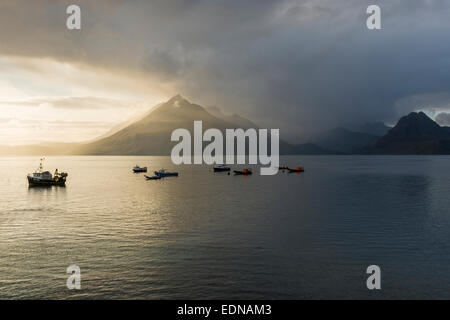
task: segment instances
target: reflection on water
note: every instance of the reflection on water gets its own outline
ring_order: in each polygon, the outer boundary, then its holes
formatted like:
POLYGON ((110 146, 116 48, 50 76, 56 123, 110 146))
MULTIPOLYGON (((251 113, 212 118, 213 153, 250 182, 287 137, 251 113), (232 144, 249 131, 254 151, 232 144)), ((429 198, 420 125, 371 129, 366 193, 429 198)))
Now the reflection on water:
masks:
POLYGON ((65 190, 66 187, 64 186, 54 186, 46 185, 44 186, 28 186, 29 195, 30 194, 37 193, 37 194, 45 191, 49 192, 53 192, 56 194, 58 194, 62 192, 59 190, 65 190))
POLYGON ((293 167, 304 164, 307 172, 291 174, 281 172, 276 176, 260 176, 256 167, 252 176, 242 176, 214 173, 206 166, 172 166, 169 157, 56 157, 47 160, 46 168, 59 168, 70 173, 66 187, 28 188, 25 174, 36 166, 36 158, 0 158, 0 298, 208 298, 212 299, 229 298, 450 298, 448 291, 450 258, 450 201, 448 196, 450 157, 393 157, 307 156, 282 158, 282 163, 293 167), (143 175, 130 172, 135 163, 149 167, 150 172, 164 167, 171 171, 179 171, 181 176, 147 182, 143 175), (382 268, 382 292, 369 292, 365 286, 365 269, 373 263, 382 268), (66 267, 72 264, 80 266, 82 274, 82 291, 69 291, 66 287, 66 267))

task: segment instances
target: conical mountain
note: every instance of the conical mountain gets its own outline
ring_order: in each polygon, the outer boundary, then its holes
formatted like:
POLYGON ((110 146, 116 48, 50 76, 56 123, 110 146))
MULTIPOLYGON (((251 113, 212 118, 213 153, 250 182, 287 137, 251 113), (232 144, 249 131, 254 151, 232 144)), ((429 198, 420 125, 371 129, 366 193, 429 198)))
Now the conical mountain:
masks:
POLYGON ((190 102, 179 95, 177 95, 167 101, 157 106, 145 117, 110 136, 82 146, 77 153, 81 154, 100 155, 169 155, 172 148, 176 143, 171 141, 171 135, 174 129, 185 128, 193 132, 193 124, 195 120, 202 120, 204 129, 211 128, 217 128, 221 129, 232 126, 221 119, 215 118, 200 106, 190 102))
MULTIPOLYGON (((199 105, 190 102, 180 95, 176 95, 167 101, 153 108, 151 112, 143 118, 131 124, 119 131, 111 135, 106 137, 81 146, 73 153, 85 155, 170 155, 172 148, 177 142, 171 142, 171 135, 174 130, 180 128, 184 128, 188 130, 193 134, 193 125, 195 120, 202 120, 203 131, 212 128, 217 128, 223 132, 227 129, 233 129, 238 128, 247 129, 252 127, 257 129, 257 126, 251 121, 237 115, 229 116, 224 116, 216 113, 215 116, 199 105)), ((292 145, 280 140, 280 153, 297 154, 311 153, 318 154, 328 153, 327 151, 312 144, 302 145, 292 145)))
POLYGON ((450 128, 440 126, 423 112, 412 112, 409 115, 402 117, 394 128, 390 129, 386 135, 376 140, 369 148, 369 153, 386 154, 450 154, 450 128))

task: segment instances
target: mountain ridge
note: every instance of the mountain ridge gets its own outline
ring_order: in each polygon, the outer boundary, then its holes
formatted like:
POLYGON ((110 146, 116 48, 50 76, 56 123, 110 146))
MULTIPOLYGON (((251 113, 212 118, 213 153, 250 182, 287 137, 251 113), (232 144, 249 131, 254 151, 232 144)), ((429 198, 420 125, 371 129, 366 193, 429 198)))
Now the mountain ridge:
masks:
POLYGON ((357 132, 349 130, 343 127, 339 127, 326 131, 312 138, 311 142, 325 149, 333 151, 338 154, 341 153, 351 154, 352 153, 358 153, 359 150, 374 141, 378 138, 377 136, 362 132, 357 132))
MULTIPOLYGON (((175 129, 184 128, 193 132, 193 124, 195 120, 202 120, 203 129, 216 128, 223 132, 227 129, 240 128, 245 130, 250 128, 259 129, 258 125, 242 116, 236 114, 226 115, 217 107, 205 108, 189 101, 180 95, 176 95, 167 101, 156 105, 148 111, 142 114, 117 125, 105 134, 92 140, 80 143, 52 143, 24 146, 0 146, 0 155, 155 155, 170 155, 173 146, 177 143, 170 140, 171 134, 175 129)), ((339 127, 325 132, 311 140, 301 144, 292 144, 280 139, 280 154, 435 154, 450 154, 450 127, 441 126, 431 119, 424 112, 413 112, 400 118, 396 125, 390 128, 381 123, 376 122, 354 127, 380 132, 388 131, 384 136, 378 136, 369 133, 353 131, 343 127, 339 127)))
MULTIPOLYGON (((237 115, 226 116, 220 112, 219 115, 215 109, 217 117, 212 114, 205 108, 197 104, 190 102, 180 95, 176 95, 167 101, 154 108, 147 116, 108 137, 80 146, 77 151, 77 154, 86 155, 170 155, 172 148, 178 142, 172 142, 170 139, 172 131, 178 128, 185 128, 193 133, 193 124, 195 120, 202 120, 203 130, 211 128, 217 128, 223 132, 227 129, 234 128, 248 129, 253 127, 258 128, 254 123, 249 120, 237 115), (232 123, 235 119, 239 123, 232 123)), ((303 154, 307 153, 322 154, 330 154, 331 152, 325 149, 310 143, 297 145, 280 140, 280 154, 303 154)))
POLYGON ((403 116, 393 128, 384 136, 375 141, 366 148, 366 153, 373 154, 450 154, 450 128, 441 126, 431 119, 423 112, 411 112, 410 114, 403 116))

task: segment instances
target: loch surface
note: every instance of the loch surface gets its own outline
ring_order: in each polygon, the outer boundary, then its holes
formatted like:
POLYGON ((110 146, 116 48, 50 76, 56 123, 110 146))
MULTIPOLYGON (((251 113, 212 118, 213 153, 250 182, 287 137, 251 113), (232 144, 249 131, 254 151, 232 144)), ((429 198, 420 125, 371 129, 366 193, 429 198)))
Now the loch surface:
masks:
POLYGON ((279 173, 275 176, 260 176, 258 170, 250 177, 213 173, 211 167, 201 165, 173 166, 169 157, 51 157, 44 162, 45 168, 52 171, 56 168, 69 173, 66 187, 28 188, 26 175, 37 168, 40 157, 0 157, 0 298, 12 299, 307 299, 450 298, 450 156, 296 156, 282 157, 281 165, 304 166, 306 171, 300 174, 279 173), (133 174, 132 169, 135 164, 148 167, 150 173, 161 168, 178 171, 180 176, 147 182, 142 174, 133 174), (378 265, 381 269, 381 291, 369 291, 366 286, 368 265, 378 265), (81 267, 81 290, 68 290, 66 269, 70 264, 81 267))

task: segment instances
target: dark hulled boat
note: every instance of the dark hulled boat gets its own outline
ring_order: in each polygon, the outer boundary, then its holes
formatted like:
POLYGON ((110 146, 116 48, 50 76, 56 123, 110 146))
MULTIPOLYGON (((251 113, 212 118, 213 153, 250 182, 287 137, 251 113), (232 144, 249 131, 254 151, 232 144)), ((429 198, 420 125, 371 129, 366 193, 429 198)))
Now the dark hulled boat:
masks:
POLYGON ((147 167, 140 167, 137 165, 133 168, 133 172, 136 173, 140 173, 147 172, 147 167))
POLYGON ((237 175, 251 175, 252 173, 252 171, 248 169, 243 169, 242 171, 238 170, 234 170, 234 174, 237 175))
POLYGON ((291 173, 295 173, 304 172, 304 168, 302 167, 296 167, 295 169, 289 168, 287 168, 288 172, 291 173))
POLYGON ((150 176, 152 177, 145 175, 146 180, 160 180, 161 178, 161 176, 150 176))
POLYGON ((214 172, 230 172, 231 168, 225 165, 218 165, 213 168, 214 170, 214 172))
POLYGON ((176 177, 178 176, 178 172, 167 172, 166 169, 162 169, 158 171, 155 171, 154 173, 155 175, 161 177, 165 177, 176 176, 176 177))
POLYGON ((42 162, 45 158, 42 158, 39 167, 33 174, 28 174, 27 179, 30 187, 41 186, 65 186, 66 180, 68 174, 63 172, 59 173, 57 168, 53 175, 48 171, 44 171, 43 168, 42 162))

